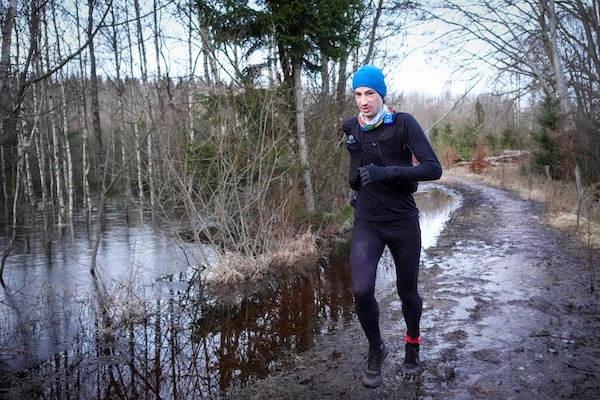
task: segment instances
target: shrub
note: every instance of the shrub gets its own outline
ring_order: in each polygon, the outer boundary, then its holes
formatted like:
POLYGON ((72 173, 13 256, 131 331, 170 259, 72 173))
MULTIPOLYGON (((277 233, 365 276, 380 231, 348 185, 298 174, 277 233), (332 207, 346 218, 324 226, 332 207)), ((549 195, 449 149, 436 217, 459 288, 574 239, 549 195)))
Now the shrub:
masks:
POLYGON ((490 165, 490 162, 486 159, 489 155, 489 151, 488 147, 486 143, 486 136, 480 136, 477 141, 477 143, 470 162, 469 165, 469 170, 474 173, 481 173, 485 172, 490 165))

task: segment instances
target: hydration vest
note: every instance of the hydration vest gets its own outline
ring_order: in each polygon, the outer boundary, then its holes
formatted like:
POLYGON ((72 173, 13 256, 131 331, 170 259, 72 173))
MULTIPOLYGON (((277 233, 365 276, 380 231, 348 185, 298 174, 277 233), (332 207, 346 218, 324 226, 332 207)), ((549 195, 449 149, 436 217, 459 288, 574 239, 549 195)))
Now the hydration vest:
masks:
MULTIPOLYGON (((346 142, 348 151, 350 155, 349 182, 351 188, 357 191, 360 186, 360 178, 359 167, 371 164, 382 166, 413 166, 413 154, 405 138, 402 124, 397 122, 397 118, 403 113, 387 112, 384 117, 382 125, 371 131, 363 131, 360 127, 356 116, 346 119, 342 126, 347 138, 346 142)), ((396 185, 402 190, 413 192, 417 190, 417 182, 395 182, 390 183, 396 185)))

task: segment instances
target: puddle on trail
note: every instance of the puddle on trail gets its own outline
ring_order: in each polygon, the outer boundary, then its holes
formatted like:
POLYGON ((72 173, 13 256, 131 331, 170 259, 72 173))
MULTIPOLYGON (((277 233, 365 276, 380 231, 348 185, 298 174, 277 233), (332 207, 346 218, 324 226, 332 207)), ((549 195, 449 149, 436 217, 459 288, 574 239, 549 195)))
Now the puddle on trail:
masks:
MULTIPOLYGON (((198 255, 147 227, 128 228, 120 224, 118 215, 114 217, 102 240, 98 258, 99 272, 94 279, 89 273, 90 236, 80 232, 72 243, 56 245, 53 252, 44 252, 33 242, 30 254, 11 254, 5 270, 5 286, 0 293, 0 392, 5 389, 26 397, 41 397, 49 400, 71 398, 77 392, 79 397, 176 398, 213 398, 253 379, 265 377, 279 367, 282 357, 310 348, 316 336, 331 333, 354 318, 346 252, 323 263, 315 273, 285 281, 271 281, 258 285, 237 285, 234 291, 218 287, 203 287, 196 278, 197 271, 189 266, 195 257, 210 256, 210 250, 202 249, 198 255)), ((420 208, 424 248, 433 245, 442 227, 458 204, 457 195, 437 184, 424 184, 416 195, 420 208)), ((381 276, 392 278, 384 257, 381 276)), ((0 245, 5 246, 5 239, 0 237, 0 245)))
MULTIPOLYGON (((446 187, 436 184, 425 184, 420 186, 420 190, 414 196, 420 211, 420 223, 422 238, 422 248, 426 249, 434 245, 445 224, 449 219, 453 211, 457 209, 460 205, 461 199, 460 194, 446 187)), ((380 291, 384 291, 395 284, 396 278, 393 261, 388 249, 386 248, 384 255, 380 261, 377 278, 377 285, 380 291)), ((422 263, 424 259, 424 254, 422 254, 422 263)))

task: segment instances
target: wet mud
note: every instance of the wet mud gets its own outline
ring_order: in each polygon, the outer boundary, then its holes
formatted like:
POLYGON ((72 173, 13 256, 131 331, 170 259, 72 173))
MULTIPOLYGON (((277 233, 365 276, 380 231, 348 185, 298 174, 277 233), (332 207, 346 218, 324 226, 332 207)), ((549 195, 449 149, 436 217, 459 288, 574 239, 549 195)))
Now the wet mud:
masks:
POLYGON ((462 205, 455 211, 433 247, 423 252, 420 285, 420 290, 424 303, 421 355, 424 370, 420 376, 410 380, 403 378, 399 372, 403 357, 404 324, 398 299, 391 282, 378 283, 377 295, 380 302, 382 334, 390 351, 383 368, 383 383, 376 389, 363 388, 360 379, 366 358, 367 344, 356 318, 327 335, 318 337, 312 347, 291 359, 282 369, 231 394, 230 399, 519 399, 600 399, 600 300, 597 277, 595 281, 596 292, 591 292, 590 266, 597 268, 597 258, 567 234, 548 227, 542 219, 540 205, 519 199, 508 191, 489 187, 458 177, 445 177, 442 183, 461 194, 462 205))

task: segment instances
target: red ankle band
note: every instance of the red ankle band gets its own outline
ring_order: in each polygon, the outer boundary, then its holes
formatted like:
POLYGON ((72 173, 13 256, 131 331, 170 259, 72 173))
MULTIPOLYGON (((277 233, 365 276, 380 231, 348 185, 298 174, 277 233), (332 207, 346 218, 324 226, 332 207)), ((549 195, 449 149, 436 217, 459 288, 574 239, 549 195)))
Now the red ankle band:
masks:
POLYGON ((405 335, 405 339, 407 343, 412 344, 418 344, 421 342, 421 338, 420 334, 416 339, 411 338, 408 334, 407 332, 405 335))

